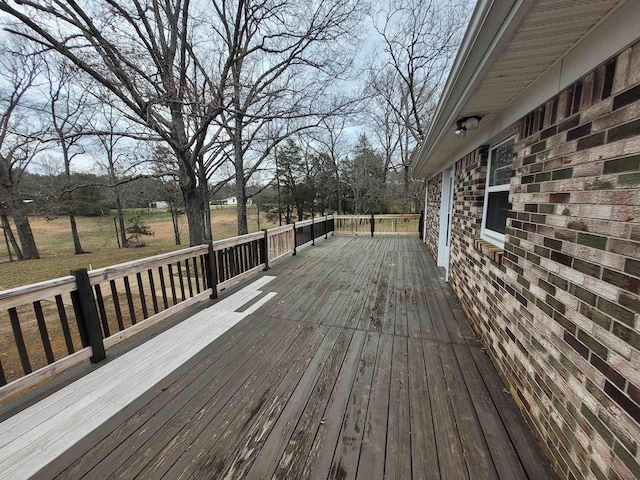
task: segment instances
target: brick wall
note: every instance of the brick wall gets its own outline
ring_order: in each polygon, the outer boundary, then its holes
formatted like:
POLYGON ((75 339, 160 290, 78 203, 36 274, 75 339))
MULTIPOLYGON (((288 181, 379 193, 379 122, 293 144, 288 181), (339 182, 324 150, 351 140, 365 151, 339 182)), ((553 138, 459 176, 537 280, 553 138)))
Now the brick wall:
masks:
POLYGON ((432 255, 437 259, 437 252, 439 240, 439 228, 442 188, 442 181, 443 177, 442 172, 428 181, 427 192, 426 225, 426 230, 425 241, 432 255))
POLYGON ((640 240, 640 45, 636 45, 604 64, 520 120, 516 128, 516 141, 510 199, 512 207, 508 220, 504 253, 479 239, 487 163, 486 150, 481 148, 456 163, 450 281, 475 329, 506 382, 511 393, 539 437, 561 478, 640 478, 640 240))

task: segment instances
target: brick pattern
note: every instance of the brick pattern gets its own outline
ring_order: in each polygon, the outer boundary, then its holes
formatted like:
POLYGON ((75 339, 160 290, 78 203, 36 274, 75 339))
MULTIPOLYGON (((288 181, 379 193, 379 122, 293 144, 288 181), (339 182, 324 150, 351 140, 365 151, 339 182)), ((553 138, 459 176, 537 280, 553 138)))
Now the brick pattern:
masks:
POLYGON ((443 174, 442 172, 428 180, 427 203, 427 220, 425 241, 432 255, 437 259, 437 252, 439 241, 439 227, 441 203, 443 174))
POLYGON ((507 223, 506 242, 502 258, 479 240, 486 173, 486 154, 483 148, 457 161, 450 271, 450 282, 485 348, 500 371, 515 400, 535 430, 561 478, 640 478, 640 257, 640 43, 619 54, 523 118, 516 127, 516 153, 510 198, 512 206, 507 223))

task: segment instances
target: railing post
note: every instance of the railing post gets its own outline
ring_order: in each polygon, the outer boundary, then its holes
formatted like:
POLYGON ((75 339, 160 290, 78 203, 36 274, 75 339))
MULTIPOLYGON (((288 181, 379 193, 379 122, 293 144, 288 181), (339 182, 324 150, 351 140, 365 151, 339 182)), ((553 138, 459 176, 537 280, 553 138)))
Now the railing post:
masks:
POLYGON ((269 262, 269 248, 268 229, 264 229, 264 233, 263 258, 265 266, 263 270, 263 271, 267 271, 270 269, 269 262))
POLYGON ((77 290, 74 292, 78 305, 78 312, 81 316, 81 322, 85 328, 87 342, 92 348, 92 355, 90 359, 92 363, 98 363, 106 358, 102 333, 99 321, 95 300, 86 269, 71 270, 71 275, 75 276, 77 290))
POLYGON ((325 239, 329 238, 328 237, 329 225, 328 216, 325 216, 325 221, 324 225, 325 231, 325 239))
POLYGON ((370 223, 371 231, 371 237, 374 237, 375 226, 375 222, 374 215, 372 212, 371 217, 371 225, 370 223))
POLYGON ((314 227, 315 221, 314 217, 312 217, 311 232, 312 242, 312 246, 316 245, 315 244, 315 234, 314 227))
POLYGON ((297 234, 295 222, 293 224, 294 242, 293 254, 291 255, 296 256, 297 254, 297 234))
POLYGON ((216 255, 211 242, 209 242, 208 247, 208 252, 205 261, 207 272, 208 287, 212 289, 212 292, 210 296, 211 299, 216 299, 218 296, 217 285, 218 281, 217 268, 217 264, 216 255))

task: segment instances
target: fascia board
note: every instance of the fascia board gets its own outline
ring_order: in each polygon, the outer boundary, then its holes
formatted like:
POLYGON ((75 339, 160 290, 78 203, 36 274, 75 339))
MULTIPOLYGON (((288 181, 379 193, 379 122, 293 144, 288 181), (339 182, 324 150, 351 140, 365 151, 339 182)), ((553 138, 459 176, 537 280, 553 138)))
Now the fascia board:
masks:
POLYGON ((419 151, 413 175, 418 178, 422 178, 433 172, 435 165, 431 165, 430 159, 431 155, 444 136, 449 133, 460 112, 475 90, 484 78, 516 31, 522 21, 533 6, 535 0, 487 1, 478 2, 451 72, 446 83, 431 126, 419 151))

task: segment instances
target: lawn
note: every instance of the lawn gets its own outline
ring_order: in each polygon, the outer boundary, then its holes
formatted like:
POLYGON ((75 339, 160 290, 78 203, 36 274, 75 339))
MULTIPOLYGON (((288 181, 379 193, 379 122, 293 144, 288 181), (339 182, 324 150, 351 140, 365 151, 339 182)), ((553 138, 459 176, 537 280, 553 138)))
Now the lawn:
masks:
MULTIPOLYGON (((37 260, 15 261, 10 263, 4 241, 0 245, 0 290, 68 275, 70 270, 78 268, 95 269, 190 246, 186 219, 181 220, 181 235, 182 245, 175 246, 170 212, 159 210, 136 209, 127 211, 127 218, 140 214, 142 219, 155 234, 142 238, 146 246, 141 248, 119 249, 115 233, 114 224, 112 217, 78 217, 77 221, 82 248, 89 253, 74 256, 68 218, 62 217, 50 220, 39 217, 30 217, 31 225, 41 258, 37 260)), ((234 237, 237 233, 236 207, 212 207, 211 213, 213 235, 215 240, 234 237)), ((255 206, 248 205, 249 232, 259 231, 255 206)), ((260 213, 260 228, 269 228, 276 225, 266 222, 266 214, 260 213)))

